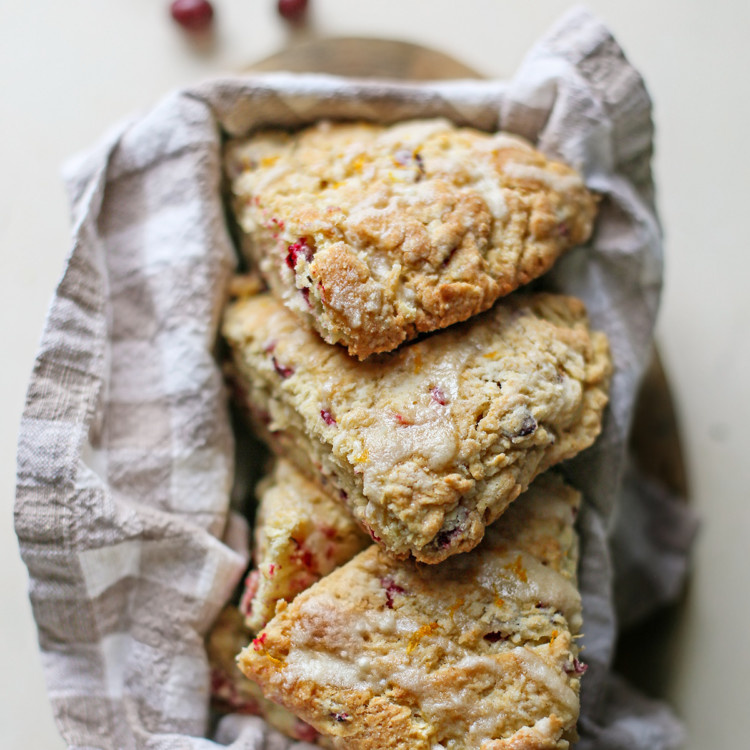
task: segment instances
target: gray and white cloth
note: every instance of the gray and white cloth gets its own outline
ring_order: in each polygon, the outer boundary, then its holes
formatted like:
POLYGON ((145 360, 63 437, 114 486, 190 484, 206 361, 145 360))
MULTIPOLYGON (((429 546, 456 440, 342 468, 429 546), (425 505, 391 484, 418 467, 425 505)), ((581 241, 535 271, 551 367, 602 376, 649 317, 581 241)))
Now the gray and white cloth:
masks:
POLYGON ((233 436, 216 351, 218 323, 236 258, 221 199, 221 139, 264 125, 300 126, 325 117, 385 121, 437 116, 488 130, 504 129, 526 136, 547 153, 581 168, 589 186, 603 196, 596 233, 589 247, 568 253, 545 279, 546 286, 584 298, 594 326, 609 334, 615 365, 610 405, 598 444, 567 464, 567 474, 586 496, 580 521, 587 674, 583 681, 580 749, 662 750, 680 745, 682 727, 666 707, 636 694, 610 671, 617 626, 613 591, 615 551, 631 537, 641 566, 621 565, 624 575, 647 568, 663 571, 657 596, 638 603, 643 612, 679 587, 694 523, 681 508, 665 514, 656 493, 641 496, 636 522, 611 544, 616 506, 620 502, 626 442, 637 387, 648 359, 660 292, 662 251, 650 167, 653 134, 647 90, 607 29, 584 9, 570 11, 533 49, 510 81, 458 81, 422 84, 358 81, 319 75, 274 74, 223 79, 173 93, 152 110, 118 126, 101 143, 66 167, 72 209, 72 247, 51 306, 31 379, 20 431, 15 515, 21 553, 30 573, 30 592, 50 698, 61 735, 75 750, 202 750, 227 745, 236 750, 307 747, 280 737, 255 717, 227 717, 209 739, 209 672, 203 638, 240 579, 248 560, 247 533, 228 511, 233 474, 233 436), (674 529, 667 548, 643 542, 642 535, 662 522, 674 529))

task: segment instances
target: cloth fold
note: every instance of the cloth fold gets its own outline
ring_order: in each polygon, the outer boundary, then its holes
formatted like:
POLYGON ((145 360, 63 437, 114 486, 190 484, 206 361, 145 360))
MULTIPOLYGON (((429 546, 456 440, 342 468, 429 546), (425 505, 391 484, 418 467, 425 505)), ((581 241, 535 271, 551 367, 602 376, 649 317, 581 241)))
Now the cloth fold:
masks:
MULTIPOLYGON (((66 176, 72 208, 73 246, 49 311, 20 429, 15 517, 22 556, 30 572, 30 593, 55 718, 70 748, 240 749, 303 748, 266 729, 260 720, 228 717, 208 740, 208 667, 202 639, 247 565, 247 547, 225 543, 233 467, 233 437, 215 349, 218 323, 235 257, 220 193, 222 138, 265 125, 298 126, 326 117, 390 122, 412 117, 445 116, 460 124, 517 132, 582 170, 590 187, 602 194, 600 218, 591 246, 570 252, 544 280, 544 286, 583 297, 595 327, 608 332, 615 363, 611 402, 600 441, 566 466, 571 481, 583 491, 581 587, 584 599, 586 676, 583 681, 580 748, 661 750, 681 742, 680 725, 666 708, 630 692, 609 670, 617 627, 613 590, 618 545, 610 545, 610 531, 620 492, 633 401, 648 357, 661 280, 661 240, 650 169, 653 131, 646 88, 606 28, 586 10, 575 9, 539 42, 510 81, 460 81, 418 85, 348 80, 330 76, 278 74, 222 79, 171 94, 150 111, 117 127, 98 146, 68 165, 66 176)), ((645 612, 679 588, 688 539, 671 539, 670 559, 653 599, 640 602, 645 612)), ((674 520, 645 501, 638 511, 648 519, 632 527, 634 536, 674 520)), ((662 563, 660 546, 635 542, 641 566, 662 563)))

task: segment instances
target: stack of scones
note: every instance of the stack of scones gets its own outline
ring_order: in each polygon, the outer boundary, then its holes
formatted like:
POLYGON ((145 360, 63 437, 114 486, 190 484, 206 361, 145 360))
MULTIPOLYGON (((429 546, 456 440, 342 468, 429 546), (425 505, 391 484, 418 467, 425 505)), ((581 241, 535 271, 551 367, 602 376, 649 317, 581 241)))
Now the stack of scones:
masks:
POLYGON ((239 606, 224 612, 209 640, 215 697, 231 710, 260 714, 288 736, 346 750, 516 750, 527 748, 564 750, 575 739, 584 662, 578 659, 582 604, 576 583, 578 546, 574 523, 581 498, 552 468, 591 445, 599 433, 612 370, 606 337, 590 330, 582 301, 564 295, 525 292, 523 287, 546 272, 567 249, 590 239, 597 205, 576 170, 546 158, 515 135, 481 133, 440 119, 382 125, 322 122, 295 133, 268 130, 226 144, 226 172, 243 253, 252 275, 236 279, 222 330, 232 356, 226 370, 236 399, 276 458, 271 472, 258 486, 253 561, 239 606))

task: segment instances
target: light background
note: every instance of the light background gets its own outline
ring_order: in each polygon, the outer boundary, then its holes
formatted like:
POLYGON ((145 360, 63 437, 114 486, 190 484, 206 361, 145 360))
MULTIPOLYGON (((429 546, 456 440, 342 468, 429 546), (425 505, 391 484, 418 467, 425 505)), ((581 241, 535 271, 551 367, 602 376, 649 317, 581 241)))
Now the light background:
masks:
MULTIPOLYGON (((750 4, 745 0, 629 0, 593 0, 588 4, 610 27, 633 63, 642 71, 655 103, 657 131, 656 175, 667 249, 666 284, 657 338, 678 406, 693 502, 704 518, 686 614, 676 630, 669 695, 690 730, 687 750, 741 747, 746 741, 747 700, 750 545, 750 391, 747 384, 750 367, 750 251, 746 231, 750 221, 750 152, 746 135, 750 121, 750 4)), ((168 0, 38 0, 12 3, 0 1, 0 391, 4 408, 0 429, 0 649, 0 748, 63 749, 50 715, 26 592, 26 577, 12 529, 16 437, 27 382, 48 304, 68 249, 68 213, 59 172, 63 159, 89 145, 119 119, 151 105, 173 88, 244 67, 292 42, 292 35, 275 14, 273 0, 216 0, 216 41, 213 51, 198 53, 168 17, 168 0)), ((418 42, 450 54, 488 76, 510 76, 529 46, 571 5, 563 0, 460 0, 313 0, 308 36, 374 36, 418 42)))

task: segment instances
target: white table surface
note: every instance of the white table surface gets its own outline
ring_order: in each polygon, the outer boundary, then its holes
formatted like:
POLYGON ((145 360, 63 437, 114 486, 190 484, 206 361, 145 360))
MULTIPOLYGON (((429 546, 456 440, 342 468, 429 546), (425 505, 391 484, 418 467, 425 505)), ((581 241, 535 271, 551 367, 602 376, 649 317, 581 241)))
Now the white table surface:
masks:
MULTIPOLYGON (((746 747, 747 676, 750 672, 748 572, 750 568, 750 400, 747 382, 750 371, 750 254, 745 236, 750 210, 750 152, 746 134, 749 122, 750 4, 745 0, 631 0, 627 3, 590 0, 589 6, 609 24, 631 60, 641 69, 654 100, 658 131, 656 170, 667 251, 666 285, 657 337, 678 405, 694 505, 704 517, 686 614, 676 632, 669 697, 688 724, 690 750, 746 747)), ((0 517, 0 569, 3 678, 0 682, 0 748, 63 749, 48 706, 26 590, 26 576, 12 528, 16 436, 27 382, 46 311, 68 247, 67 206, 58 172, 65 157, 88 146, 120 118, 154 103, 170 89, 227 71, 235 71, 290 44, 294 37, 276 15, 273 0, 215 0, 217 37, 213 50, 197 53, 167 15, 168 0, 40 0, 10 3, 0 2, 0 167, 0 328, 2 359, 0 386, 6 411, 0 427, 0 479, 5 510, 0 517)), ((375 36, 413 41, 447 52, 489 76, 510 75, 527 49, 570 4, 562 0, 509 3, 502 0, 313 0, 309 36, 375 36)))

